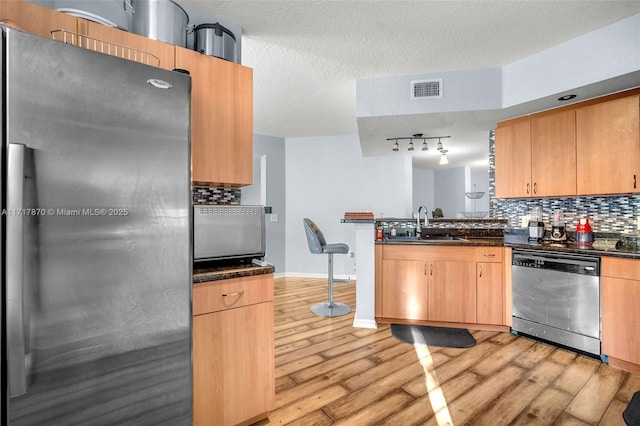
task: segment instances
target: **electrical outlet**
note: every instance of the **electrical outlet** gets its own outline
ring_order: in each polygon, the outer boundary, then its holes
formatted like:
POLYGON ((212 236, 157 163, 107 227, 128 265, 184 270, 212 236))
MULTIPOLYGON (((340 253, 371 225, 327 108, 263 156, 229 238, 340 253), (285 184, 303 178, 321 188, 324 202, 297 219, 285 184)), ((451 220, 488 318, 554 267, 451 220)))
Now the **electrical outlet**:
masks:
POLYGON ((348 257, 350 258, 354 258, 354 253, 353 251, 349 251, 348 253, 348 257))
POLYGON ((279 220, 278 214, 271 213, 270 216, 270 222, 278 222, 279 220))

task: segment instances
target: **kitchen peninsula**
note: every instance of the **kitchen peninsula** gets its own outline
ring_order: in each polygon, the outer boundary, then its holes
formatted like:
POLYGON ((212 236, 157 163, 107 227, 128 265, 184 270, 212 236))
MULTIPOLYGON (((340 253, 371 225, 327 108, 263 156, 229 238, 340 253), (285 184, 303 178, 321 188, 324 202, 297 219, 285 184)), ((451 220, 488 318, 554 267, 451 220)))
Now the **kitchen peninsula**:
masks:
MULTIPOLYGON (((636 373, 640 372, 640 325, 628 301, 636 300, 640 291, 640 247, 611 244, 588 246, 542 240, 530 241, 525 228, 475 228, 469 223, 464 227, 449 228, 433 219, 430 228, 424 228, 420 238, 410 234, 393 237, 385 232, 383 240, 374 242, 375 270, 375 321, 383 323, 404 323, 510 332, 512 324, 512 250, 523 249, 532 253, 587 255, 599 258, 601 263, 602 358, 612 366, 636 373)), ((405 220, 408 228, 416 222, 410 219, 378 219, 376 227, 405 220)))

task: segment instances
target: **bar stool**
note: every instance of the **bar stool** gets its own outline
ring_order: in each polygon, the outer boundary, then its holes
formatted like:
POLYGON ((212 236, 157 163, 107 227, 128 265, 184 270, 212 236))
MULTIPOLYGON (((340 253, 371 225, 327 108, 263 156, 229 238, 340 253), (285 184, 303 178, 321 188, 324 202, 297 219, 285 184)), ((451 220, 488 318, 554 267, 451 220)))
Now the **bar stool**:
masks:
POLYGON ((339 282, 349 283, 349 279, 334 279, 333 274, 333 253, 343 254, 347 254, 349 249, 348 245, 343 243, 337 243, 327 244, 323 234, 314 222, 308 218, 304 218, 303 221, 309 249, 312 254, 328 254, 328 302, 314 305, 310 308, 312 313, 319 316, 334 317, 348 314, 351 310, 350 306, 342 303, 337 303, 333 301, 333 282, 339 282))

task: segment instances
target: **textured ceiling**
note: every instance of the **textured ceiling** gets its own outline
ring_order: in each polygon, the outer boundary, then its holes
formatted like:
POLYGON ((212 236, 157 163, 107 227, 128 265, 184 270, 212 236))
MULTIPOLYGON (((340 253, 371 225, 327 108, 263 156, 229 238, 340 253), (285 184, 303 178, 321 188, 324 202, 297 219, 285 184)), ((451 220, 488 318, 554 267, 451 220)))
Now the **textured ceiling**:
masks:
POLYGON ((194 11, 236 23, 243 28, 242 49, 242 63, 254 69, 254 133, 283 137, 299 137, 350 134, 357 134, 355 81, 361 78, 415 74, 500 67, 640 12, 640 0, 628 1, 565 0, 556 1, 244 1, 179 0, 194 16, 194 11))

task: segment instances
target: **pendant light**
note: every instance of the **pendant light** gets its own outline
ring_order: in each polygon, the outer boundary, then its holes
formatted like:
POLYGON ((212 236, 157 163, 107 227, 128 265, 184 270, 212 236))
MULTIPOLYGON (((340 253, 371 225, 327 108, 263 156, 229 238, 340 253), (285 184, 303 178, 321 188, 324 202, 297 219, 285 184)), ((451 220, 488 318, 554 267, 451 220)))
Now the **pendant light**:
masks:
POLYGON ((428 146, 425 139, 424 141, 423 139, 423 142, 421 150, 424 151, 428 151, 428 146))
POLYGON ((439 137, 438 139, 437 148, 438 151, 442 151, 443 150, 443 146, 441 141, 439 137))
POLYGON ((447 155, 448 150, 444 150, 444 149, 440 151, 441 153, 441 159, 440 157, 439 165, 447 165, 449 164, 448 159, 446 153, 447 155))
POLYGON ((411 140, 408 147, 408 151, 414 151, 413 140, 411 140))
POLYGON ((398 150, 399 152, 399 146, 396 138, 394 145, 393 146, 393 151, 397 152, 398 150))

